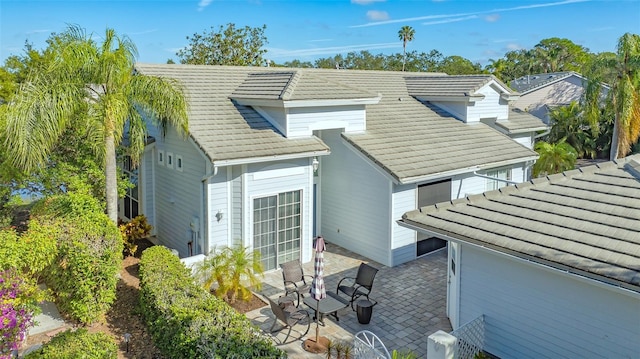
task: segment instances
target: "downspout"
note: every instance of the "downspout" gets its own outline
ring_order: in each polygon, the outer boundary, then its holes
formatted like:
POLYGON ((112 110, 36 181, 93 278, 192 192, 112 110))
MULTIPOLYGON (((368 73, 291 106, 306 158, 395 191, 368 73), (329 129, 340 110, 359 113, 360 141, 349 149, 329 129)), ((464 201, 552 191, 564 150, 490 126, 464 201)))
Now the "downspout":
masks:
MULTIPOLYGON (((202 214, 201 228, 203 235, 201 235, 201 244, 200 242, 202 252, 205 252, 205 233, 207 242, 208 242, 209 238, 208 225, 209 227, 208 214, 208 197, 207 184, 210 178, 214 177, 218 172, 218 167, 214 165, 213 167, 213 171, 209 173, 204 175, 201 180, 202 184, 202 191, 203 195, 202 202, 201 206, 202 214)), ((208 255, 208 253, 204 253, 202 254, 208 255)))

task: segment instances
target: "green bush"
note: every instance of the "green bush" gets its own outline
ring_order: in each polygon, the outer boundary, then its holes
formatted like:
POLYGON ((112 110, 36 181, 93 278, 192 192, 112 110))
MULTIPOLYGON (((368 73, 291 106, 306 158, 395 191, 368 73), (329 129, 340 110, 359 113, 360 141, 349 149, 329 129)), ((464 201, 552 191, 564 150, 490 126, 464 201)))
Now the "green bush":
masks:
POLYGON ((104 333, 90 333, 85 329, 81 328, 74 331, 68 330, 58 334, 45 344, 39 349, 26 355, 25 359, 117 359, 117 344, 113 338, 104 333))
POLYGON ((101 319, 114 301, 116 293, 117 275, 120 271, 123 247, 120 233, 116 225, 105 215, 97 201, 88 195, 78 194, 68 194, 48 198, 36 207, 34 211, 35 215, 44 220, 57 231, 57 257, 45 272, 45 281, 54 294, 56 303, 62 312, 83 324, 90 324, 101 319))
POLYGON ((156 246, 148 249, 143 253, 140 264, 141 310, 157 347, 169 358, 283 358, 287 355, 275 347, 272 341, 268 338, 243 315, 238 313, 226 303, 210 294, 195 282, 189 270, 167 248, 156 246))
POLYGON ((0 269, 14 268, 28 276, 36 278, 53 262, 57 254, 57 248, 56 243, 59 232, 55 228, 37 220, 31 220, 29 226, 29 230, 21 235, 12 229, 0 230, 0 269))

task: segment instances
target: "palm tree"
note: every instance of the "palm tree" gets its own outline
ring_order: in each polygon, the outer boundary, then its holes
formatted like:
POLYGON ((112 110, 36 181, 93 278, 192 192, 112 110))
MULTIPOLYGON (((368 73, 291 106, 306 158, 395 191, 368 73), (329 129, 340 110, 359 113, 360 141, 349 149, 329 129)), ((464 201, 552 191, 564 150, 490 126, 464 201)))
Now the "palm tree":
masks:
POLYGON ((548 175, 574 169, 577 158, 577 151, 562 138, 558 143, 551 143, 540 141, 536 143, 534 149, 540 156, 533 167, 533 177, 538 177, 542 175, 548 175))
POLYGON ((600 69, 610 69, 611 73, 607 76, 606 71, 594 71, 588 75, 589 81, 585 93, 586 115, 592 126, 596 126, 602 113, 601 109, 602 87, 603 82, 609 81, 610 89, 607 95, 607 100, 613 109, 614 116, 613 135, 611 143, 610 160, 626 156, 631 150, 632 145, 637 142, 640 137, 640 35, 627 33, 619 39, 615 56, 603 56, 596 60, 594 67, 600 69))
POLYGON ((91 143, 97 156, 105 162, 107 215, 117 223, 117 181, 116 150, 126 133, 129 142, 128 153, 136 164, 145 145, 147 131, 144 117, 149 117, 154 124, 164 128, 168 125, 174 125, 182 134, 188 130, 187 104, 182 87, 174 80, 136 73, 134 68, 137 50, 133 42, 126 36, 118 36, 113 29, 107 29, 102 44, 97 44, 78 26, 70 26, 61 34, 55 36, 48 42, 54 58, 42 71, 34 71, 22 85, 17 95, 9 105, 6 114, 6 145, 16 166, 25 170, 31 170, 45 163, 54 145, 59 141, 71 118, 81 118, 89 131, 91 143))
POLYGON ((406 48, 407 42, 413 41, 414 37, 415 31, 412 27, 408 26, 403 26, 399 31, 398 33, 399 39, 403 41, 403 58, 402 71, 405 71, 406 53, 406 48))

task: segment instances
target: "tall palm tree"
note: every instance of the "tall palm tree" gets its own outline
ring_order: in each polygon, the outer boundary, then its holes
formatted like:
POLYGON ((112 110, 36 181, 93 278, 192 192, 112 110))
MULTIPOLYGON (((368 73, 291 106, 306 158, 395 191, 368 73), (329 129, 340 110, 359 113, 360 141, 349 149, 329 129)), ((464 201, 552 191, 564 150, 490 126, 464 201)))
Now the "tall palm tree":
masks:
POLYGON ((403 41, 403 58, 402 71, 405 71, 406 53, 406 48, 407 42, 413 41, 414 37, 415 31, 412 27, 408 26, 403 26, 399 31, 398 33, 399 39, 403 41))
POLYGON ((540 156, 533 167, 533 177, 538 177, 542 175, 548 175, 574 169, 577 158, 577 152, 572 146, 565 142, 565 139, 561 139, 558 143, 551 143, 540 141, 536 143, 534 149, 540 156))
POLYGON ((610 160, 625 156, 631 151, 631 147, 640 137, 640 35, 627 33, 619 39, 615 56, 604 56, 598 59, 594 65, 595 68, 612 70, 608 77, 605 71, 595 71, 589 74, 589 81, 585 93, 586 115, 593 127, 597 124, 602 113, 601 109, 602 103, 602 83, 608 80, 610 87, 607 97, 614 111, 614 126, 610 154, 610 160))
POLYGON ((52 148, 59 141, 71 118, 81 118, 87 127, 97 156, 105 162, 107 215, 117 223, 117 181, 116 150, 125 135, 129 138, 128 153, 136 164, 145 145, 147 131, 144 117, 150 118, 153 123, 163 128, 169 125, 176 126, 181 133, 186 133, 188 128, 187 104, 182 87, 174 80, 136 73, 134 68, 137 50, 133 42, 126 36, 118 36, 113 29, 107 29, 102 43, 98 44, 79 27, 71 26, 48 42, 53 53, 53 59, 44 70, 33 72, 9 105, 6 114, 6 146, 15 165, 28 171, 45 163, 52 148))

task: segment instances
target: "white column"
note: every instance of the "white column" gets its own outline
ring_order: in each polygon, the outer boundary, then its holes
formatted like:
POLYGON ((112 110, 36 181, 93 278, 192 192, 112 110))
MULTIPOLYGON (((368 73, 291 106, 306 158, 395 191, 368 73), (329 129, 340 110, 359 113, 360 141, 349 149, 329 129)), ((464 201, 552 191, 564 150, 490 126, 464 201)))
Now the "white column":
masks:
POLYGON ((427 348, 427 359, 454 359, 454 349, 456 342, 456 337, 445 332, 441 330, 439 330, 428 337, 427 348))

